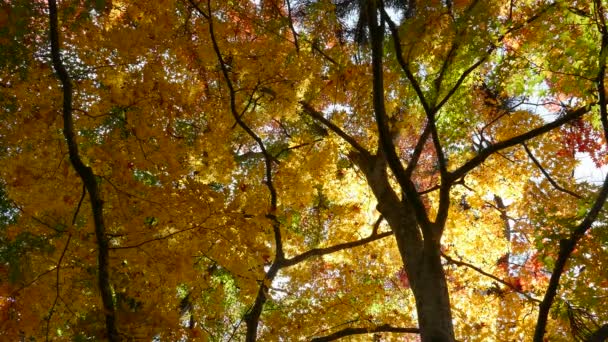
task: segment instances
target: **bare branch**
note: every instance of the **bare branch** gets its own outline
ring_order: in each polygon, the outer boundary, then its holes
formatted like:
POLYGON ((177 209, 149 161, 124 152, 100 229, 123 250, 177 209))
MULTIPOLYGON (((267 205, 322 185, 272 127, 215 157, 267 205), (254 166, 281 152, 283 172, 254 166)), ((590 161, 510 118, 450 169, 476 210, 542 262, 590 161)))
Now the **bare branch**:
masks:
POLYGON ((579 195, 575 193, 574 192, 562 187, 554 180, 542 166, 538 160, 537 160, 528 147, 525 143, 522 143, 523 146, 526 152, 530 158, 537 167, 553 187, 558 190, 565 193, 570 195, 578 199, 582 199, 582 196, 579 195))
POLYGON ((69 234, 66 243, 55 268, 56 272, 56 293, 54 301, 49 311, 48 317, 46 319, 46 331, 45 335, 46 337, 46 341, 49 341, 49 333, 50 323, 55 310, 55 307, 60 296, 60 269, 62 261, 65 255, 71 240, 73 234, 69 234))
POLYGON ((605 324, 602 326, 593 333, 588 340, 588 342, 605 342, 608 338, 608 324, 605 324))
POLYGON ((329 247, 312 249, 296 256, 292 258, 285 259, 281 266, 284 267, 289 267, 297 264, 305 260, 315 256, 321 256, 329 254, 343 250, 365 245, 365 244, 393 235, 392 230, 387 232, 379 233, 373 233, 369 236, 365 238, 358 240, 335 245, 329 247))
POLYGON ((395 327, 388 324, 384 324, 379 326, 366 328, 355 328, 351 327, 340 330, 334 333, 327 336, 321 337, 312 338, 310 342, 327 342, 337 340, 344 337, 348 336, 364 334, 377 333, 383 332, 398 333, 406 333, 419 334, 419 329, 417 328, 395 327))
POLYGON ((382 10, 382 16, 383 20, 387 22, 391 33, 393 38, 394 45, 396 57, 398 62, 415 91, 426 113, 430 112, 431 109, 425 98, 424 94, 418 82, 409 68, 409 64, 403 58, 403 54, 400 41, 398 30, 395 23, 392 20, 383 7, 382 10))
POLYGON ((420 157, 425 144, 431 132, 431 127, 427 121, 427 123, 416 144, 416 145, 405 170, 405 175, 407 178, 411 178, 411 176, 416 167, 420 157))
POLYGON ((85 184, 83 184, 82 195, 77 205, 77 207, 74 213, 72 221, 72 224, 73 226, 76 222, 77 217, 82 204, 86 194, 86 188, 85 184))
POLYGON ((207 14, 192 0, 189 0, 194 9, 206 19, 208 23, 209 33, 212 43, 213 49, 215 53, 230 95, 230 110, 237 124, 256 142, 264 157, 265 167, 265 183, 270 193, 270 207, 266 216, 272 221, 272 225, 275 243, 275 258, 265 275, 265 279, 260 284, 254 303, 251 308, 246 314, 244 318, 247 326, 246 341, 251 342, 256 340, 259 322, 263 307, 267 299, 267 295, 268 289, 267 282, 272 282, 279 270, 284 258, 283 244, 281 234, 280 224, 276 217, 277 205, 277 192, 273 182, 272 171, 273 161, 274 157, 269 153, 263 141, 242 119, 237 108, 236 92, 232 81, 230 77, 228 67, 221 52, 215 35, 213 18, 211 8, 211 0, 207 1, 207 14))
POLYGON ((108 339, 113 342, 120 340, 116 324, 115 310, 109 276, 109 260, 108 241, 105 235, 105 225, 103 215, 103 202, 101 198, 97 182, 97 178, 90 167, 85 165, 80 156, 72 116, 73 109, 72 105, 73 91, 71 80, 61 58, 59 35, 57 7, 55 0, 48 0, 50 29, 51 54, 53 67, 62 86, 63 98, 63 132, 68 148, 70 161, 82 180, 89 194, 91 204, 98 250, 98 283, 101 294, 106 322, 106 331, 108 339))
MULTIPOLYGON (((379 149, 382 151, 391 170, 395 176, 403 192, 413 208, 418 222, 424 233, 430 238, 429 234, 434 235, 426 210, 418 194, 415 186, 406 173, 397 153, 389 131, 384 99, 383 51, 383 42, 384 36, 383 25, 379 25, 376 15, 378 9, 373 1, 368 3, 367 13, 374 13, 368 17, 370 18, 368 25, 369 26, 372 52, 372 64, 373 78, 372 82, 373 98, 373 107, 380 140, 379 149)), ((420 92, 421 97, 420 99, 426 111, 430 111, 420 92)), ((382 15, 383 20, 390 20, 387 15, 382 15)))
POLYGON ((589 112, 595 103, 593 103, 568 111, 567 113, 554 121, 504 141, 493 144, 479 152, 479 154, 468 161, 460 167, 450 173, 451 181, 465 176, 470 171, 479 165, 493 154, 504 149, 518 145, 552 130, 578 118, 589 112))
POLYGON ((300 50, 298 40, 298 35, 296 31, 293 23, 292 12, 290 1, 291 0, 286 0, 286 2, 288 13, 288 23, 294 39, 294 44, 297 52, 299 53, 300 50))
POLYGON ((510 283, 501 279, 494 275, 485 271, 480 268, 469 263, 465 262, 461 260, 457 260, 451 257, 444 253, 441 253, 442 256, 448 263, 457 265, 458 266, 464 266, 473 270, 500 283, 508 287, 515 292, 519 293, 530 301, 540 303, 540 300, 533 297, 517 288, 517 287, 510 283))
POLYGON ((369 151, 368 151, 362 146, 352 137, 346 133, 340 128, 324 117, 323 114, 314 109, 310 104, 304 101, 300 101, 300 104, 304 110, 304 112, 316 120, 320 122, 333 132, 339 136, 345 141, 354 149, 366 156, 370 155, 369 151))
POLYGON ((538 19, 552 7, 556 6, 557 2, 554 2, 541 10, 537 13, 524 21, 507 29, 502 35, 497 38, 495 43, 492 43, 490 47, 487 49, 485 54, 462 73, 454 85, 437 105, 434 109, 437 111, 451 98, 469 75, 487 59, 498 47, 498 43, 502 42, 509 34, 522 28, 538 19))
POLYGON ((138 243, 133 245, 125 246, 123 246, 109 247, 110 250, 120 250, 138 248, 146 244, 153 242, 164 240, 174 236, 177 235, 194 230, 204 228, 200 225, 196 225, 196 226, 184 229, 164 235, 156 238, 152 238, 138 243))

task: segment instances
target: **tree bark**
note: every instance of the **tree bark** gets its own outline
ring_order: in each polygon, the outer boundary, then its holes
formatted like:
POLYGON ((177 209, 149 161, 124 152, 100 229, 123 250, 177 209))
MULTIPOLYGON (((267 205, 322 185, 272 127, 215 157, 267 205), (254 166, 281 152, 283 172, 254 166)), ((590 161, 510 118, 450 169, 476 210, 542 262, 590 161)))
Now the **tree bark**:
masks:
POLYGON ((447 282, 441 261, 441 253, 440 242, 432 239, 423 239, 423 234, 419 228, 413 208, 407 201, 399 199, 388 181, 387 165, 386 161, 382 155, 365 155, 361 153, 351 152, 351 157, 363 172, 378 202, 377 209, 385 218, 394 233, 403 264, 410 283, 416 304, 420 335, 423 342, 450 342, 455 341, 447 282))
MULTIPOLYGON (((394 232, 403 263, 415 298, 421 339, 425 342, 450 342, 455 341, 447 283, 441 262, 440 238, 447 215, 448 206, 440 205, 436 223, 431 222, 412 181, 405 171, 390 137, 386 111, 384 103, 383 60, 384 25, 378 21, 380 1, 367 0, 366 5, 372 57, 373 85, 373 105, 380 141, 379 151, 376 156, 367 156, 360 154, 359 163, 378 201, 378 209, 388 222, 394 232), (399 199, 388 181, 387 164, 394 174, 403 193, 403 200, 399 199)), ((442 161, 440 146, 434 133, 435 144, 442 172, 442 183, 445 179, 445 161, 442 161)), ((442 195, 449 196, 449 188, 442 189, 442 195)), ((449 204, 449 198, 443 198, 442 202, 449 204)), ((432 114, 428 120, 435 120, 432 114)))

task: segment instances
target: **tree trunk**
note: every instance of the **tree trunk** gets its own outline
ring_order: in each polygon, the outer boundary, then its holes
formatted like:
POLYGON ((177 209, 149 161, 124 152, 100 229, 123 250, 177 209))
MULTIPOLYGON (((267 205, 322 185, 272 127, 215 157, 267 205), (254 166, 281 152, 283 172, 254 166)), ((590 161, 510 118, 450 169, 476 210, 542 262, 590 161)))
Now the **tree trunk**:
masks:
POLYGON ((417 261, 417 265, 410 265, 408 274, 412 290, 415 298, 421 337, 422 341, 445 342, 455 340, 447 283, 441 262, 439 248, 434 246, 425 246, 423 254, 417 261))
POLYGON ((447 282, 441 261, 440 243, 428 240, 420 240, 416 241, 415 236, 421 237, 420 233, 412 234, 412 230, 418 230, 412 211, 403 204, 399 215, 406 217, 401 220, 399 227, 391 225, 394 232, 407 276, 415 299, 420 333, 422 341, 437 342, 450 342, 455 341, 447 282))
POLYGON ((405 201, 400 200, 388 181, 387 167, 385 158, 381 155, 368 155, 352 152, 350 156, 363 172, 378 202, 377 209, 387 221, 394 233, 402 259, 416 303, 420 333, 423 342, 450 342, 455 341, 447 283, 441 262, 441 243, 432 239, 424 239, 416 219, 413 208, 405 201))

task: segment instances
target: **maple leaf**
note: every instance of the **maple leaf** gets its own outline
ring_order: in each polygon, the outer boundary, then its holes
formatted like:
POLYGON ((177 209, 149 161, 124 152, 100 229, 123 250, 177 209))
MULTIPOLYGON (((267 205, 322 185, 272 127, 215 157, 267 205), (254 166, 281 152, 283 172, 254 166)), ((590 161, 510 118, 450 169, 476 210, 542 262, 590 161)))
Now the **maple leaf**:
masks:
POLYGON ((606 165, 608 114, 604 81, 608 35, 603 4, 484 1, 293 1, 105 1, 49 2, 10 1, 0 5, 0 188, 0 340, 34 339, 117 340, 305 340, 328 341, 350 336, 429 341, 480 340, 564 340, 603 334, 601 318, 608 317, 608 289, 603 275, 608 263, 605 205, 608 184, 573 178, 580 153, 588 154, 598 167, 606 165))

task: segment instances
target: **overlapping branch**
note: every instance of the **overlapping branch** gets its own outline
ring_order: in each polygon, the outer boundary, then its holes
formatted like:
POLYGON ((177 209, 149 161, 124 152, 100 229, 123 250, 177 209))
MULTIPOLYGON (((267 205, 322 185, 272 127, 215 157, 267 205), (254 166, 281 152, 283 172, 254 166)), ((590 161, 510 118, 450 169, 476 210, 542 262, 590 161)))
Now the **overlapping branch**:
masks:
POLYGON ((320 122, 337 135, 341 137, 345 141, 354 149, 365 156, 369 156, 370 152, 368 151, 361 145, 351 136, 346 133, 340 128, 332 122, 324 117, 323 114, 313 108, 309 103, 304 101, 300 101, 300 105, 301 105, 305 113, 316 120, 320 122))
MULTIPOLYGON (((412 181, 407 175, 399 157, 396 152, 394 144, 389 131, 388 122, 384 101, 383 49, 383 42, 384 34, 383 27, 378 22, 376 15, 378 9, 373 1, 367 3, 367 12, 374 14, 369 16, 369 25, 372 54, 372 61, 373 81, 372 85, 373 95, 373 107, 380 140, 379 148, 385 157, 390 168, 397 180, 407 199, 413 207, 418 222, 424 234, 428 237, 434 234, 425 208, 412 181)), ((420 98, 426 111, 428 107, 423 100, 425 98, 420 91, 420 98)))
POLYGON ((272 221, 273 232, 275 241, 275 257, 269 269, 265 274, 264 279, 261 283, 253 305, 245 317, 246 327, 247 325, 246 341, 255 341, 257 336, 257 331, 262 310, 267 298, 268 287, 266 282, 271 282, 276 276, 284 259, 283 243, 281 235, 280 224, 276 218, 277 204, 277 192, 273 182, 272 168, 274 157, 270 154, 261 138, 244 122, 237 107, 236 90, 230 77, 228 67, 221 52, 214 30, 214 22, 211 7, 211 2, 207 0, 207 14, 192 0, 188 1, 197 12, 207 20, 209 32, 213 47, 215 53, 226 84, 229 90, 230 102, 230 110, 232 115, 238 126, 246 132, 256 143, 260 149, 264 158, 265 168, 265 184, 270 194, 270 207, 266 216, 272 221))

